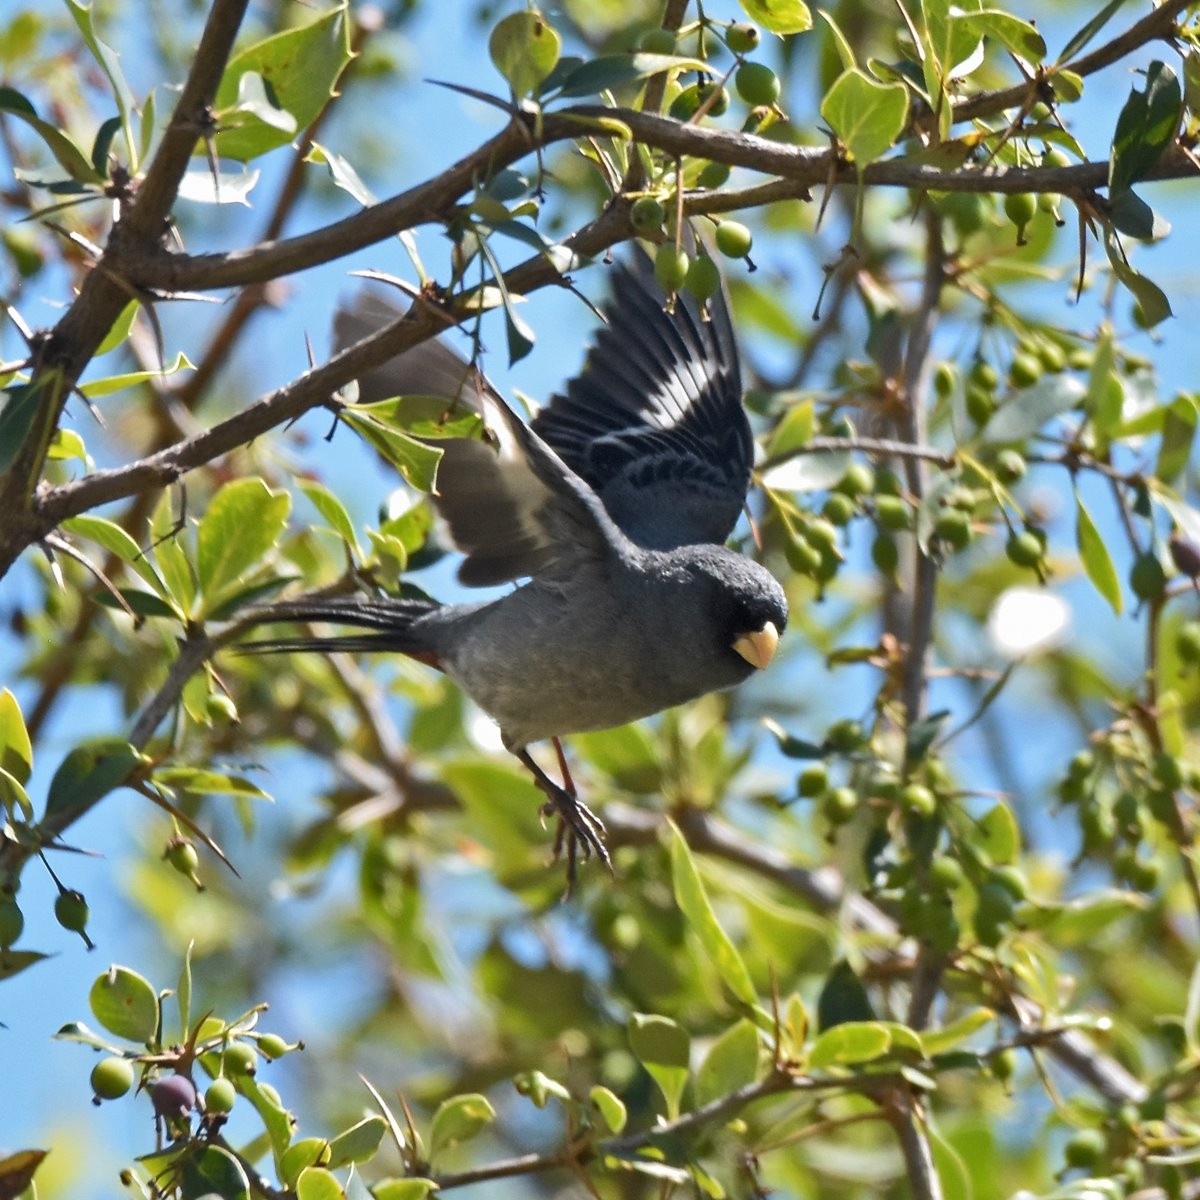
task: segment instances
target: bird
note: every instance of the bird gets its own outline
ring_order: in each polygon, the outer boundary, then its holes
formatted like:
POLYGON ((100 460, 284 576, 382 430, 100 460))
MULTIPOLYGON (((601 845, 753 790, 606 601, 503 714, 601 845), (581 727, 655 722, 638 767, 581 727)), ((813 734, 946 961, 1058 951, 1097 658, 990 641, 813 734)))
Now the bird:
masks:
MULTIPOLYGON (((410 394, 437 395, 483 416, 486 438, 442 438, 433 500, 463 558, 457 578, 468 587, 521 582, 500 598, 481 603, 439 603, 431 599, 381 595, 281 601, 259 609, 255 622, 330 622, 366 631, 335 636, 298 635, 246 643, 242 652, 398 652, 442 670, 498 724, 503 744, 528 769, 545 797, 542 816, 556 816, 555 858, 567 847, 568 894, 575 880, 577 858, 595 855, 611 870, 603 823, 578 797, 559 739, 567 735, 619 726, 742 682, 771 663, 789 614, 783 587, 760 563, 724 545, 740 516, 751 480, 754 441, 743 404, 739 357, 724 289, 704 304, 683 292, 669 302, 642 249, 615 265, 603 322, 580 372, 526 424, 479 371, 440 339, 422 343, 359 378, 359 402, 410 394), (558 784, 530 755, 530 745, 553 739, 564 781, 558 784)), ((375 292, 365 291, 335 316, 335 342, 346 346, 397 319, 403 310, 375 292)))

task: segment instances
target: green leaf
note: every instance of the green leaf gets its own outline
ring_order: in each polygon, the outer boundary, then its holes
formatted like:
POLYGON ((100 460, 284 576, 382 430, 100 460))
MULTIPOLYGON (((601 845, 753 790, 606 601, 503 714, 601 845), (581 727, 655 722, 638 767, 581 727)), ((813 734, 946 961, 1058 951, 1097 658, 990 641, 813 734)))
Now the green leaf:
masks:
POLYGON ((285 1149, 279 1158, 279 1172, 281 1182, 290 1189, 294 1189, 301 1173, 311 1167, 326 1164, 329 1156, 329 1144, 326 1139, 318 1137, 307 1137, 295 1141, 285 1149))
POLYGON ((153 782, 175 789, 198 795, 216 794, 269 799, 269 795, 249 780, 224 773, 190 766, 158 767, 153 773, 153 782))
POLYGON ((89 993, 89 1002, 92 1013, 103 1027, 114 1035, 136 1043, 152 1044, 159 1029, 159 1001, 155 989, 144 977, 128 968, 115 965, 96 979, 89 993))
POLYGON ((670 822, 672 839, 671 848, 672 875, 675 898, 689 925, 724 983, 739 1000, 752 1007, 756 1005, 757 995, 747 968, 732 941, 719 924, 706 893, 687 842, 674 822, 670 822))
POLYGON ((1150 279, 1136 271, 1128 262, 1113 236, 1109 234, 1105 239, 1105 248, 1114 273, 1120 281, 1133 295, 1140 310, 1140 324, 1146 329, 1152 328, 1173 315, 1170 303, 1164 292, 1150 279))
POLYGON ((996 1019, 995 1013, 989 1008, 979 1008, 971 1011, 949 1024, 936 1029, 926 1030, 921 1033, 921 1040, 927 1055, 931 1057, 955 1048, 968 1040, 981 1029, 996 1019))
POLYGON ((1076 539, 1078 551, 1088 577, 1096 589, 1119 617, 1123 610, 1122 590, 1118 575, 1107 547, 1080 495, 1076 491, 1076 539))
POLYGON ((401 475, 413 487, 427 494, 433 490, 437 464, 440 460, 443 451, 386 425, 371 415, 372 405, 358 405, 340 410, 340 417, 377 450, 401 475))
POLYGON ((431 1125, 429 1154, 431 1161, 436 1160, 445 1149, 475 1137, 497 1117, 494 1108, 483 1094, 474 1093, 458 1095, 443 1101, 434 1114, 431 1125))
POLYGON ((49 956, 43 952, 14 950, 11 947, 0 956, 0 982, 9 979, 49 956))
POLYGON ((999 802, 978 820, 974 842, 977 849, 985 853, 993 864, 1011 864, 1016 861, 1020 848, 1020 829, 1012 810, 1004 802, 999 802))
MULTIPOLYGON (((118 126, 126 129, 127 153, 134 157, 137 152, 129 125, 129 117, 136 101, 120 67, 119 55, 96 35, 92 19, 92 7, 81 3, 77 0, 68 0, 67 7, 90 52, 107 77, 119 112, 118 126)), ((95 168, 103 175, 108 175, 98 163, 95 168)), ((135 160, 126 165, 136 169, 137 164, 135 160)))
POLYGON ((627 1119, 626 1105, 610 1089, 601 1085, 594 1085, 589 1092, 589 1100, 600 1116, 610 1133, 619 1134, 625 1126, 627 1119))
POLYGON ((34 1174, 49 1152, 40 1150, 23 1150, 0 1157, 0 1196, 18 1198, 25 1196, 36 1196, 36 1191, 31 1186, 34 1174))
POLYGON ((191 961, 195 943, 193 938, 189 943, 184 955, 184 959, 176 989, 176 1003, 180 1016, 180 1042, 186 1041, 190 1031, 191 1021, 192 976, 191 961))
POLYGON ((4 689, 0 694, 0 767, 12 777, 18 784, 23 785, 27 782, 32 772, 33 759, 31 742, 18 701, 10 689, 4 689))
POLYGON ((713 1042, 697 1072, 695 1088, 695 1102, 699 1107, 752 1082, 757 1078, 759 1058, 759 1033, 754 1023, 742 1018, 713 1042))
POLYGON ((1110 197, 1114 197, 1147 174, 1174 138, 1182 115, 1182 91, 1175 73, 1165 64, 1156 60, 1146 69, 1146 87, 1144 92, 1132 90, 1118 118, 1111 151, 1109 177, 1110 197))
POLYGON ((374 1156, 388 1127, 382 1116, 370 1115, 336 1136, 330 1143, 330 1157, 327 1165, 334 1169, 367 1161, 374 1156))
POLYGON ((377 197, 366 185, 348 160, 317 142, 313 142, 305 161, 313 163, 326 165, 336 186, 347 192, 364 207, 377 203, 377 197))
POLYGON ((956 23, 968 28, 978 35, 992 38, 1014 54, 1033 63, 1040 63, 1047 53, 1045 41, 1034 25, 1000 9, 984 9, 977 12, 963 14, 956 18, 956 23))
POLYGON ((56 160, 71 179, 79 182, 99 185, 105 182, 93 166, 89 158, 68 135, 38 116, 34 107, 20 92, 8 87, 0 87, 0 112, 5 112, 23 121, 38 133, 56 160))
POLYGON ((259 1116, 271 1142, 273 1152, 277 1165, 290 1144, 294 1127, 294 1120, 291 1113, 282 1105, 277 1093, 269 1094, 263 1091, 253 1076, 244 1076, 238 1080, 238 1089, 252 1104, 259 1116))
POLYGON ((864 985, 848 962, 843 959, 835 963, 825 981, 818 1000, 817 1015, 819 1031, 828 1031, 842 1024, 852 1022, 873 1022, 875 1015, 864 985))
POLYGON ((222 1200, 249 1200, 250 1186, 244 1170, 234 1156, 223 1148, 209 1144, 201 1144, 196 1152, 185 1155, 180 1161, 181 1197, 205 1198, 218 1197, 222 1200))
POLYGON ((801 33, 811 28, 813 19, 807 6, 799 0, 739 0, 742 9, 751 19, 761 25, 770 32, 782 35, 801 33))
POLYGON ((105 396, 137 386, 151 379, 164 380, 185 370, 194 370, 194 366, 181 351, 172 362, 161 370, 142 370, 119 374, 88 381, 79 385, 79 391, 90 399, 105 396))
POLYGON ((1065 374, 1047 374, 1031 386, 1017 391, 1006 397, 983 431, 984 440, 991 443, 1020 441, 1040 431, 1048 422, 1079 405, 1085 396, 1085 386, 1075 377, 1065 374))
POLYGON ((608 730, 579 734, 572 737, 572 748, 595 767, 610 777, 621 790, 641 794, 649 794, 661 791, 664 778, 664 769, 654 739, 642 723, 631 723, 608 730))
POLYGON ((599 92, 616 89, 626 84, 671 70, 702 71, 708 69, 708 64, 699 59, 643 53, 602 56, 589 60, 567 72, 561 80, 559 95, 564 98, 595 94, 599 92))
MULTIPOLYGON (((338 79, 350 59, 350 23, 345 5, 339 5, 308 24, 276 34, 242 50, 228 62, 213 104, 217 114, 237 107, 242 77, 248 72, 260 76, 275 109, 289 112, 297 129, 307 129, 332 96, 338 79)), ((294 135, 272 124, 252 118, 240 126, 216 134, 217 153, 224 158, 247 161, 288 142, 294 135)))
MULTIPOLYGON (((81 514, 64 522, 62 527, 68 532, 96 543, 118 559, 126 564, 164 600, 170 600, 170 593, 165 582, 149 561, 135 540, 121 527, 108 519, 90 514, 81 514)), ((182 610, 176 610, 181 617, 182 610)))
POLYGON ((815 426, 814 400, 809 399, 790 406, 773 431, 767 449, 767 459, 772 460, 781 458, 807 445, 812 438, 815 426))
POLYGON ((479 248, 494 274, 494 282, 501 296, 506 326, 506 337, 510 366, 528 355, 533 348, 536 339, 533 330, 520 316, 516 309, 516 301, 524 297, 515 297, 510 293, 504 278, 503 272, 487 240, 480 240, 479 248))
POLYGON ((878 1022, 847 1021, 835 1025, 819 1035, 807 1057, 807 1066, 812 1070, 820 1070, 830 1066, 868 1062, 886 1055, 891 1047, 892 1041, 890 1032, 878 1022))
POLYGON ((558 62, 561 48, 561 38, 540 12, 535 10, 512 13, 501 20, 494 28, 489 39, 489 54, 493 63, 518 97, 531 95, 550 74, 558 62))
POLYGON ((880 156, 892 145, 905 126, 908 109, 908 90, 900 83, 883 84, 857 68, 845 72, 835 81, 821 104, 821 114, 839 138, 849 157, 860 169, 880 156))
POLYGON ((197 572, 206 612, 211 612, 244 574, 261 561, 283 532, 290 509, 290 496, 284 492, 272 492, 261 479, 250 478, 229 482, 217 492, 199 526, 197 542, 197 572))
POLYGON ((0 391, 0 396, 4 397, 3 406, 0 410, 0 475, 12 466, 26 439, 38 408, 39 397, 45 388, 45 378, 34 382, 13 384, 0 391))
POLYGON ((340 500, 324 485, 310 481, 302 481, 299 485, 301 490, 333 530, 352 551, 356 557, 361 555, 353 523, 347 510, 340 500))
POLYGON ((1172 483, 1183 471, 1190 461, 1199 413, 1196 399, 1193 395, 1179 394, 1165 412, 1158 458, 1155 470, 1156 477, 1164 483, 1172 483))
POLYGON ((404 1178, 402 1179, 388 1179, 372 1185, 371 1194, 375 1200, 424 1200, 438 1187, 432 1180, 421 1178, 404 1178))
POLYGON ((147 761, 133 747, 119 739, 103 738, 83 743, 70 751, 56 771, 50 783, 43 820, 54 818, 61 824, 68 823, 89 809, 106 794, 125 783, 135 771, 147 761))
POLYGON ((628 1033, 632 1051, 658 1085, 665 1099, 669 1116, 672 1120, 679 1115, 679 1104, 689 1073, 689 1039, 687 1033, 677 1024, 668 1018, 656 1015, 635 1013, 630 1018, 628 1033))
POLYGON ((23 785, 7 770, 0 768, 0 807, 12 818, 19 809, 22 817, 26 822, 33 817, 34 808, 23 785))
POLYGON ((1089 43, 1125 2, 1125 0, 1111 0, 1101 10, 1087 21, 1067 42, 1058 57, 1057 62, 1065 63, 1071 60, 1089 43))
POLYGON ((76 431, 61 427, 55 431, 47 450, 47 458, 52 461, 66 461, 74 459, 81 462, 89 470, 94 465, 87 453, 85 444, 81 436, 76 431))

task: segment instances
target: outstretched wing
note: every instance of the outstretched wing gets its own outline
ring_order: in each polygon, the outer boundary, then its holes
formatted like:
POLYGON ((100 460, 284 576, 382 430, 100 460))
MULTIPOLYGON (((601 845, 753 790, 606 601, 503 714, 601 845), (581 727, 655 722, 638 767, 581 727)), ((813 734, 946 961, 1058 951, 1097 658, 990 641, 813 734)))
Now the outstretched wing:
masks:
POLYGON ((599 333, 580 374, 539 413, 532 426, 599 496, 612 519, 637 543, 656 549, 701 542, 724 543, 737 521, 750 481, 754 447, 742 400, 739 360, 725 295, 722 291, 710 301, 707 320, 695 298, 680 292, 672 315, 663 310, 667 299, 657 283, 649 257, 639 249, 628 266, 615 267, 612 294, 603 309, 608 322, 599 333))
MULTIPOLYGON (((464 558, 457 576, 467 586, 494 585, 525 576, 569 576, 583 565, 615 552, 623 538, 588 485, 506 405, 484 376, 444 342, 429 340, 364 374, 359 380, 360 399, 367 402, 399 395, 435 395, 480 414, 488 431, 488 441, 448 437, 435 443, 444 453, 437 470, 435 502, 464 558)), ((376 293, 364 292, 339 311, 335 319, 335 342, 340 349, 398 319, 404 311, 376 293)))

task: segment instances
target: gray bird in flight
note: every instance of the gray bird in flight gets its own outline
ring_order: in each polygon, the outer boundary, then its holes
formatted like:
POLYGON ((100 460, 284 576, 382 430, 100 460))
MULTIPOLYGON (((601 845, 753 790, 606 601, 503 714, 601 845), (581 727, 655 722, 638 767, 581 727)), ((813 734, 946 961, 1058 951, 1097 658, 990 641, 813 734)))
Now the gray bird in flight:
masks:
MULTIPOLYGON (((481 374, 443 342, 425 342, 359 379, 362 402, 405 394, 438 395, 483 415, 487 439, 443 439, 434 500, 464 558, 458 573, 462 583, 475 586, 525 579, 514 591, 488 603, 458 604, 380 596, 282 602, 260 610, 259 621, 328 621, 370 631, 334 637, 302 635, 249 643, 246 652, 387 651, 403 653, 445 671, 499 726, 504 744, 529 770, 547 798, 544 813, 559 817, 556 852, 566 843, 569 882, 574 879, 577 850, 609 862, 602 822, 578 799, 559 747, 564 784, 554 782, 528 753, 532 742, 617 726, 741 682, 770 663, 788 616, 784 590, 760 564, 723 546, 740 515, 751 478, 753 444, 743 402, 738 355, 724 294, 712 298, 707 317, 693 298, 681 293, 671 313, 645 253, 638 251, 628 265, 616 265, 603 325, 580 373, 526 425, 481 374)), ((336 318, 337 342, 347 345, 395 320, 402 310, 366 292, 336 318)))

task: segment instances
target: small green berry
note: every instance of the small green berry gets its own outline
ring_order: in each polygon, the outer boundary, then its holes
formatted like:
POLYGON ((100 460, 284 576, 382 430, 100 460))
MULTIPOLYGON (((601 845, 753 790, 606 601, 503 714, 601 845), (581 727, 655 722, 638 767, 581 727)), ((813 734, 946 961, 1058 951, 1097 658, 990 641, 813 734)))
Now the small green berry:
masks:
POLYGON ((257 1063, 257 1054, 251 1045, 241 1041, 228 1044, 222 1054, 221 1063, 225 1073, 233 1076, 254 1074, 257 1063))
POLYGON ((677 292, 684 286, 690 262, 687 252, 668 242, 659 246, 655 255, 655 276, 660 286, 669 294, 677 292))
POLYGON ((822 514, 824 518, 835 526, 844 527, 852 520, 857 511, 857 506, 854 500, 849 496, 839 492, 833 492, 828 497, 822 509, 822 514))
POLYGON ((910 783, 901 790, 900 799, 902 806, 909 811, 919 816, 926 817, 932 816, 937 810, 937 800, 932 790, 924 785, 917 783, 910 783))
POLYGON ((995 466, 995 473, 1000 482, 1007 486, 1011 486, 1023 478, 1027 469, 1026 459, 1017 451, 1007 447, 997 455, 995 466))
POLYGON ((716 162, 708 162, 700 172, 697 178, 697 183, 702 189, 715 190, 720 188, 728 181, 731 171, 728 164, 716 162))
POLYGON ((686 289, 702 302, 707 301, 719 292, 721 284, 720 272, 713 259, 706 254, 702 254, 693 259, 689 265, 685 276, 684 285, 686 289))
POLYGON ((226 1114, 230 1112, 236 1100, 237 1094, 234 1084, 227 1078, 222 1077, 213 1080, 206 1090, 204 1097, 204 1111, 209 1114, 226 1114))
POLYGON ((780 80, 773 70, 764 64, 755 62, 745 62, 737 70, 734 77, 734 84, 739 96, 748 104, 755 106, 772 106, 779 100, 781 92, 780 80))
POLYGON ((727 89, 713 81, 697 85, 700 107, 713 98, 706 111, 706 115, 713 116, 721 116, 727 111, 729 103, 729 94, 727 89))
POLYGON ((820 804, 821 815, 832 825, 842 825, 852 819, 858 805, 858 796, 854 789, 847 786, 827 790, 821 797, 820 804))
POLYGON ((757 26, 749 22, 735 22, 729 26, 726 32, 726 44, 732 53, 739 55, 751 52, 760 44, 761 34, 757 26))
POLYGON ((841 754, 850 754, 860 750, 865 741, 864 733, 860 722, 852 719, 842 719, 831 725, 826 732, 826 744, 834 751, 841 754))
POLYGON ((938 515, 934 523, 934 532, 939 539, 953 550, 962 550, 969 542, 972 535, 969 514, 958 508, 945 508, 938 515))
POLYGON ((1014 532, 1009 538, 1006 545, 1006 554, 1010 561, 1019 566, 1027 568, 1034 568, 1041 562, 1044 552, 1043 541, 1032 531, 1028 529, 1020 532, 1014 532))
POLYGON ((1020 388, 1029 387, 1040 379, 1043 372, 1042 363, 1037 357, 1020 351, 1014 357, 1010 365, 1009 376, 1013 386, 1020 388))
POLYGON ((1176 632, 1175 641, 1176 652, 1181 662, 1189 666, 1193 666, 1200 662, 1200 621, 1191 620, 1183 623, 1176 632))
POLYGON ((0 896, 0 949, 7 949, 15 943, 20 937, 24 927, 24 919, 22 911, 15 900, 10 896, 0 896))
POLYGON ((260 1036, 257 1042, 259 1051, 269 1060, 276 1060, 288 1052, 290 1048, 283 1038, 276 1034, 267 1033, 260 1036))
POLYGON ((828 775, 825 765, 820 762, 812 762, 802 769, 797 779, 797 789, 800 796, 807 798, 812 798, 822 794, 828 786, 828 775))
POLYGON ((651 196, 642 196, 633 202, 630 208, 630 223, 638 233, 646 234, 656 232, 661 229, 665 216, 665 209, 659 200, 651 196))
POLYGON ((994 392, 973 383, 968 383, 964 393, 964 403, 968 417, 976 426, 981 428, 988 423, 995 411, 996 405, 994 392))
POLYGON ((875 488, 875 480, 874 473, 870 467, 863 463, 855 462, 848 467, 845 473, 835 485, 835 490, 848 496, 855 497, 871 493, 875 488))
POLYGON ((114 1056, 101 1059, 92 1069, 90 1076, 90 1084, 96 1101, 117 1099, 129 1092, 134 1082, 134 1069, 132 1063, 123 1058, 114 1056))
POLYGON ((72 890, 64 890, 58 895, 55 902, 55 915, 58 922, 62 927, 73 932, 82 933, 88 923, 89 910, 86 900, 82 893, 72 890))
POLYGON ((1162 594, 1166 585, 1165 571, 1158 557, 1153 552, 1147 551, 1139 555, 1133 564, 1130 574, 1130 585, 1133 592, 1140 600, 1149 601, 1158 599, 1162 594))
POLYGON ((674 55, 676 47, 676 35, 674 31, 661 28, 650 29, 639 39, 639 49, 646 53, 664 55, 674 55))
POLYGON ((809 541, 820 549, 831 549, 836 546, 838 538, 837 528, 830 521, 817 518, 809 521, 805 528, 805 535, 809 541))
POLYGON ((743 223, 725 220, 718 225, 715 236, 717 247, 724 256, 732 258, 742 258, 748 254, 752 246, 752 233, 743 223))
POLYGON ((1079 1169, 1089 1169, 1095 1166, 1107 1149, 1107 1139, 1100 1129, 1081 1129, 1074 1134, 1064 1147, 1064 1159, 1068 1167, 1079 1169))
POLYGON ((894 532, 906 530, 912 526, 912 509, 904 499, 898 496, 886 495, 876 495, 874 503, 876 519, 883 529, 894 532))
POLYGON ((1035 195, 1030 193, 1010 193, 1005 196, 1003 204, 1004 212, 1011 223, 1016 226, 1019 232, 1024 230, 1037 212, 1037 200, 1035 195))
POLYGON ((899 566, 899 548, 894 538, 889 533, 880 533, 873 541, 871 551, 872 561, 879 571, 886 576, 893 576, 899 566))
POLYGON ((989 362, 979 357, 973 363, 968 375, 968 382, 989 391, 995 390, 999 382, 999 378, 995 368, 989 362))

